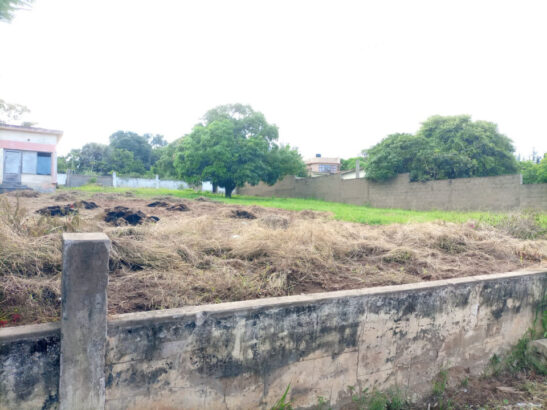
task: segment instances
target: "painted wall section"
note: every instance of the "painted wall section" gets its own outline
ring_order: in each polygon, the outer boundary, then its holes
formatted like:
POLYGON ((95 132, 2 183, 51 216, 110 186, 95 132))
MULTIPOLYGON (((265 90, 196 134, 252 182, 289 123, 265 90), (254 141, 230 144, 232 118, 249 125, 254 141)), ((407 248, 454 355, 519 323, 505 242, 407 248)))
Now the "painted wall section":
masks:
POLYGON ((42 134, 38 131, 39 132, 29 132, 21 130, 12 130, 2 129, 0 135, 0 140, 6 141, 21 142, 26 143, 24 142, 34 143, 42 145, 56 145, 58 141, 58 136, 49 134, 42 134))
MULTIPOLYGON (((547 271, 479 276, 405 285, 255 300, 113 316, 109 322, 106 361, 106 409, 244 409, 269 408, 283 393, 289 383, 292 387, 290 395, 298 409, 316 405, 318 395, 327 398, 335 409, 350 401, 347 386, 385 389, 396 384, 415 399, 431 389, 431 380, 442 369, 457 367, 478 375, 484 368, 493 354, 500 354, 515 344, 531 325, 547 287, 547 271)), ((0 409, 57 408, 59 331, 55 324, 46 329, 30 326, 0 329, 0 409)))
POLYGON ((317 178, 298 178, 288 176, 272 186, 262 183, 255 186, 246 186, 238 190, 238 194, 255 196, 309 198, 360 205, 369 205, 373 207, 421 210, 505 210, 521 208, 532 208, 547 210, 547 184, 522 185, 520 174, 490 177, 466 178, 423 182, 409 182, 409 174, 401 174, 392 180, 380 184, 362 178, 358 179, 345 180, 336 175, 317 178))

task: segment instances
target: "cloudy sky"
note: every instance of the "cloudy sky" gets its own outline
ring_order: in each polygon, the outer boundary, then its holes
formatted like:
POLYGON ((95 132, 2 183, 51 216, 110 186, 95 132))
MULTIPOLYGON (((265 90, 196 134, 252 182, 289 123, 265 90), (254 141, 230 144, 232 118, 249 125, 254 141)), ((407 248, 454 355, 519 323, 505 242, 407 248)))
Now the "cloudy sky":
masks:
POLYGON ((163 134, 170 141, 189 132, 208 109, 220 104, 239 102, 249 104, 279 126, 281 141, 298 147, 305 158, 319 152, 326 156, 352 157, 392 132, 415 132, 427 117, 437 114, 446 115, 467 114, 497 123, 501 132, 513 139, 518 152, 528 156, 534 148, 541 153, 547 149, 547 1, 461 1, 346 1, 258 0, 244 1, 36 0, 32 10, 19 12, 11 24, 0 23, 0 99, 26 105, 33 111, 27 119, 65 132, 60 149, 62 153, 92 141, 107 143, 109 135, 118 129, 163 134))

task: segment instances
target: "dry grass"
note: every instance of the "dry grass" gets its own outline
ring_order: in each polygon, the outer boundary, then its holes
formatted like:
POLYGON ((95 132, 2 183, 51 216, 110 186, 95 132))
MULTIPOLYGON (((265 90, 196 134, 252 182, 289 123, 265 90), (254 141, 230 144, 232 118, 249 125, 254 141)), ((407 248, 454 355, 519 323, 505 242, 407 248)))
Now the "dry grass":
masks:
POLYGON ((175 212, 162 208, 149 208, 145 205, 151 201, 122 195, 97 194, 90 198, 102 207, 95 210, 80 210, 80 215, 58 218, 43 217, 34 213, 35 209, 67 199, 76 200, 86 194, 74 192, 65 197, 45 196, 34 198, 0 197, 0 320, 16 313, 21 315, 21 323, 44 322, 58 317, 61 256, 61 233, 65 231, 104 231, 112 240, 109 292, 109 312, 115 313, 175 307, 192 304, 240 300, 274 296, 405 283, 515 270, 531 266, 547 265, 547 240, 525 240, 512 237, 503 230, 473 223, 457 224, 447 222, 378 226, 334 221, 329 214, 309 211, 288 211, 256 207, 235 206, 206 201, 159 198, 173 203, 182 202, 189 206, 190 212, 175 212), (114 227, 103 223, 104 209, 117 205, 127 206, 161 218, 157 224, 114 227), (255 215, 256 219, 233 219, 234 210, 245 210, 255 215))

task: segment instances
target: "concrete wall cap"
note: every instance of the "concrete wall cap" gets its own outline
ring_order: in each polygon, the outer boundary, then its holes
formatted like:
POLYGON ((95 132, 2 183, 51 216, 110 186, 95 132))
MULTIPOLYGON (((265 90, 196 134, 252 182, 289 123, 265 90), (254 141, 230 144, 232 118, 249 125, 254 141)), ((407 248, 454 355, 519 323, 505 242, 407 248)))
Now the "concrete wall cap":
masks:
POLYGON ((40 324, 9 327, 0 329, 0 344, 9 342, 53 336, 60 336, 60 323, 57 322, 40 324))
POLYGON ((110 242, 110 240, 106 234, 98 232, 100 233, 63 233, 63 242, 82 242, 86 241, 105 242, 110 242))
POLYGON ((368 296, 393 295, 407 292, 427 290, 436 288, 458 286, 464 286, 479 282, 487 282, 506 279, 508 280, 537 275, 542 277, 547 276, 547 271, 543 269, 533 269, 495 274, 481 275, 399 285, 385 286, 317 293, 267 298, 212 304, 189 306, 178 308, 167 309, 109 315, 108 327, 112 330, 119 328, 144 325, 144 324, 174 321, 193 316, 218 314, 223 315, 228 315, 243 311, 261 309, 277 308, 307 304, 327 302, 334 299, 361 297, 368 296))

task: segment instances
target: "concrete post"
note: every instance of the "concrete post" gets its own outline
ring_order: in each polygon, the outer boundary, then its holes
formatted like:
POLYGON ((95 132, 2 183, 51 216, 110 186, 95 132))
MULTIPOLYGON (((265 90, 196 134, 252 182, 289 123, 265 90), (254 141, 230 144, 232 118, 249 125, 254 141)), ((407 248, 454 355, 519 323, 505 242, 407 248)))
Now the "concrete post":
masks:
POLYGON ((159 175, 156 174, 155 177, 155 185, 156 189, 159 189, 159 175))
POLYGON ((112 176, 112 183, 114 188, 117 187, 117 175, 115 171, 113 171, 112 176))
POLYGON ((358 159, 356 159, 355 172, 356 170, 356 177, 357 179, 360 178, 360 160, 358 159))
POLYGON ((109 238, 104 233, 64 233, 63 239, 62 304, 60 375, 59 398, 61 410, 86 409, 104 409, 105 401, 105 378, 104 373, 107 330, 107 300, 108 268, 110 244, 109 238))

